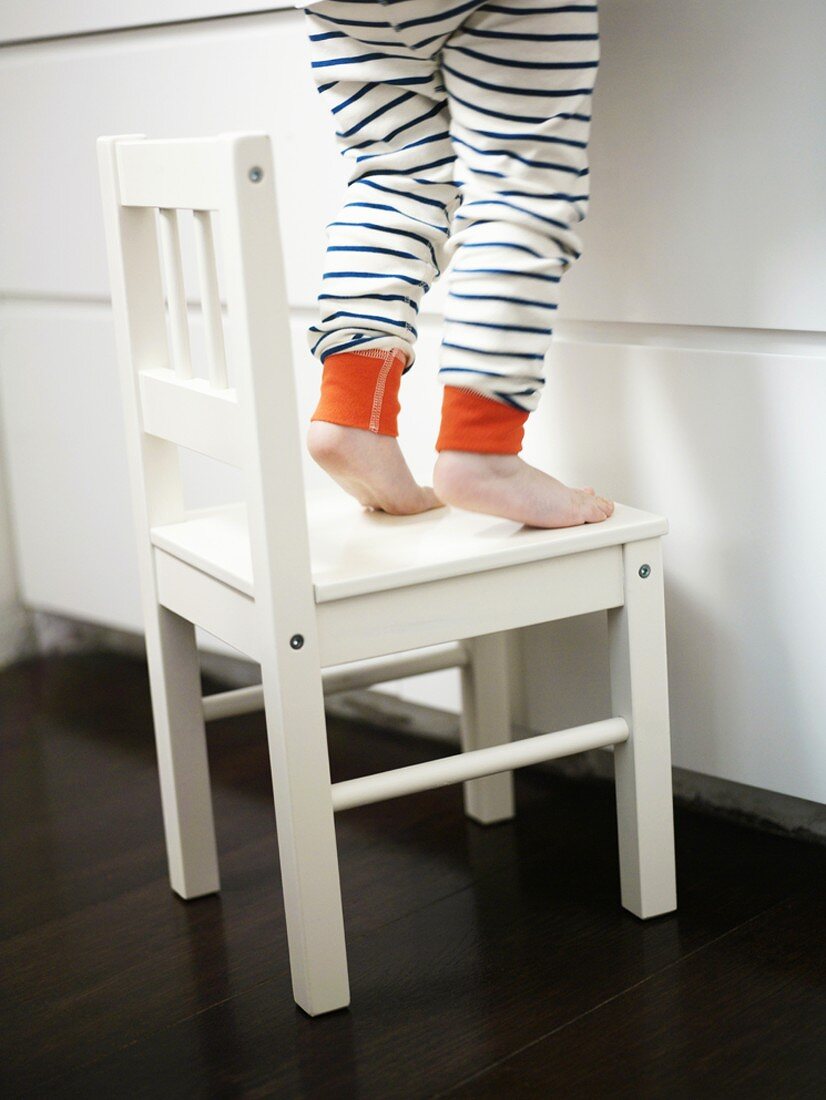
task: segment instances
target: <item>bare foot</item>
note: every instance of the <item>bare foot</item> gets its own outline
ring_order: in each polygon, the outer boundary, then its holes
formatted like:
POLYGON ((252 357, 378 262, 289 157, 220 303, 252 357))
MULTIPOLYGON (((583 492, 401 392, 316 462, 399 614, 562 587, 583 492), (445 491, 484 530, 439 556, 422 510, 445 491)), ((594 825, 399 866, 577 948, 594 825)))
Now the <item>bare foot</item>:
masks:
POLYGON ((591 486, 581 489, 571 488, 549 475, 525 462, 516 455, 487 454, 447 450, 439 453, 434 471, 434 488, 440 499, 459 508, 498 516, 535 527, 556 528, 603 521, 613 513, 614 503, 596 494, 591 486))
POLYGON ((366 507, 396 515, 415 514, 443 506, 432 489, 418 485, 408 467, 396 438, 361 429, 314 420, 309 426, 307 444, 310 455, 334 480, 366 507))

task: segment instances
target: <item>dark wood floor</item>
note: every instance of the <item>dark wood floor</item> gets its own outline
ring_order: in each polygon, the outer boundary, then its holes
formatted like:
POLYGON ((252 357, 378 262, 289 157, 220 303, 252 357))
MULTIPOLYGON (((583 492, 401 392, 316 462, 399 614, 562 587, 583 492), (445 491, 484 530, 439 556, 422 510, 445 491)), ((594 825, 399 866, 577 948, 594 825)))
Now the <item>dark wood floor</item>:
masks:
MULTIPOLYGON (((353 1001, 349 1009, 314 1021, 294 1006, 290 989, 263 721, 260 716, 218 722, 209 729, 223 894, 184 904, 168 890, 145 667, 134 660, 102 654, 33 660, 0 673, 2 896, 0 900, 0 1076, 5 1096, 152 1097, 608 1097, 823 1097, 826 1093, 825 849, 678 810, 679 913, 643 924, 620 909, 611 787, 567 782, 527 769, 517 772, 517 820, 485 829, 463 818, 458 786, 349 811, 337 818, 353 1001)), ((436 754, 432 745, 331 721, 330 744, 334 780, 412 763, 436 754)))

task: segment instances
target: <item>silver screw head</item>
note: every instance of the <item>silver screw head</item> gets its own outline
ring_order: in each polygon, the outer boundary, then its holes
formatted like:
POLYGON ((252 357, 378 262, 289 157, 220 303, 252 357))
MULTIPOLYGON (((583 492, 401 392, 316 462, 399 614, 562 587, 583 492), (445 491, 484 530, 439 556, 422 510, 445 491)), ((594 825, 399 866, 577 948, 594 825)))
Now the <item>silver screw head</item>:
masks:
POLYGON ((651 573, 651 568, 649 564, 644 564, 639 567, 638 573, 642 579, 646 579, 651 573))
POLYGON ((294 634, 290 639, 290 646, 295 650, 301 649, 304 644, 304 639, 303 635, 299 634, 294 634))
POLYGON ((254 183, 260 182, 264 175, 263 169, 259 166, 255 166, 249 169, 248 176, 249 180, 254 183))

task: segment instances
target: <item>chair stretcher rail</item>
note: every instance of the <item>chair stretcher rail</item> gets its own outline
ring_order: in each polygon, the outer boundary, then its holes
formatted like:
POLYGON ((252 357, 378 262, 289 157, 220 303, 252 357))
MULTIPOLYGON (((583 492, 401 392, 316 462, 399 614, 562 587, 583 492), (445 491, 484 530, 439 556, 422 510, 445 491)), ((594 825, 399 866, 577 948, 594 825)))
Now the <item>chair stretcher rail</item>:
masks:
POLYGON ((566 730, 538 735, 515 742, 457 754, 407 767, 332 784, 333 807, 336 812, 387 799, 451 784, 593 749, 621 743, 628 739, 629 727, 624 718, 614 717, 566 730))
MULTIPOLYGON (((469 659, 467 648, 460 642, 444 644, 398 654, 352 662, 322 670, 324 695, 385 682, 391 680, 466 665, 469 659)), ((261 685, 247 687, 205 696, 202 701, 205 720, 211 720, 255 712, 264 708, 263 689, 261 685)))

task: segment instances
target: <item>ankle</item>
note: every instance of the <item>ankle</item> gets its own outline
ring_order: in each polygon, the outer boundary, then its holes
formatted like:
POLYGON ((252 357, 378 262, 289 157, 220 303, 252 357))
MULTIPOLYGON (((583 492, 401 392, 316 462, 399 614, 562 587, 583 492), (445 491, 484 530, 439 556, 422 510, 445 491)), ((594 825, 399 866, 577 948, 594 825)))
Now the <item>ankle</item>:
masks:
POLYGON ((518 455, 465 451, 443 450, 438 454, 433 473, 433 485, 437 495, 449 502, 451 497, 455 499, 471 488, 515 476, 523 464, 518 455))
POLYGON ((436 465, 443 469, 449 469, 478 470, 482 472, 503 473, 515 470, 522 461, 518 455, 509 453, 505 454, 464 450, 451 450, 447 449, 439 452, 436 461, 436 465))
POLYGON ((369 431, 320 420, 313 420, 309 425, 306 437, 307 450, 313 459, 322 466, 344 459, 358 445, 360 436, 375 435, 369 431))

